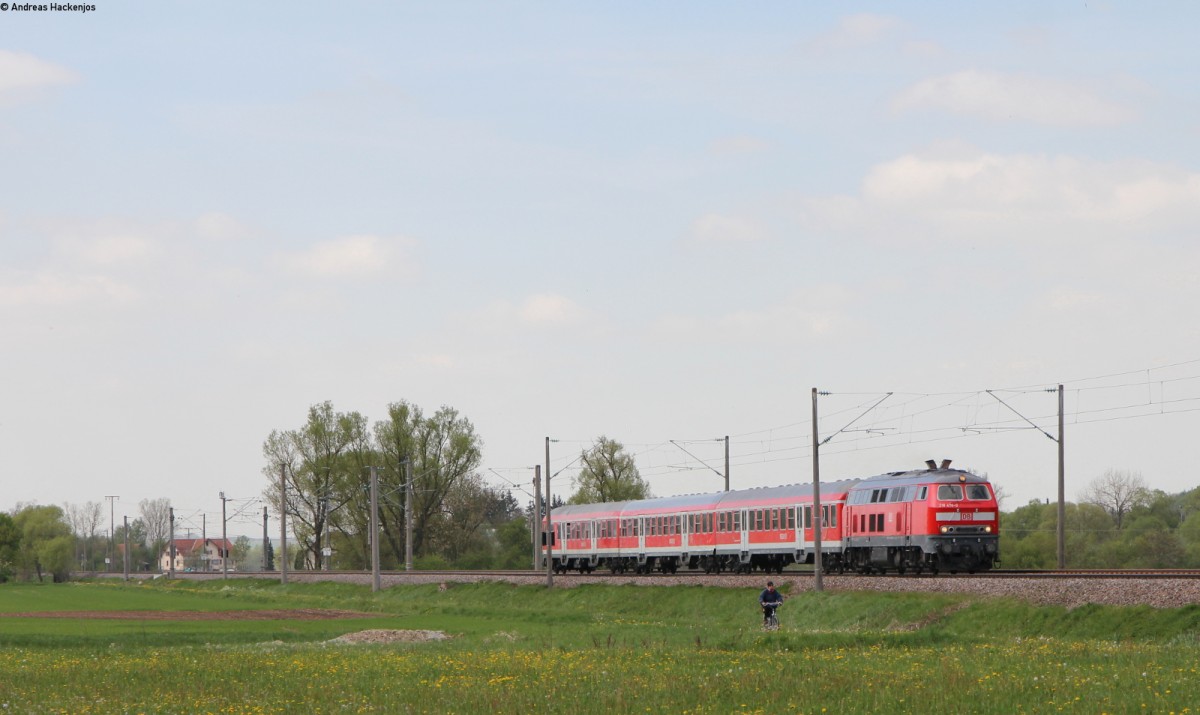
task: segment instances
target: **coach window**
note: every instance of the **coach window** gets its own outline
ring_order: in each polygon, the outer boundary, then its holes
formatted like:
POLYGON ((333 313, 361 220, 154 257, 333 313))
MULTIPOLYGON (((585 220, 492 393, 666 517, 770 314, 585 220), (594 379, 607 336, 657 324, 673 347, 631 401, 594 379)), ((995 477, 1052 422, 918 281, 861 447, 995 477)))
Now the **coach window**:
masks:
POLYGON ((989 494, 986 486, 982 484, 971 484, 966 486, 966 495, 968 499, 977 500, 985 500, 989 498, 989 494))
POLYGON ((793 508, 789 508, 785 511, 786 517, 786 523, 785 528, 793 531, 796 527, 795 518, 796 514, 796 510, 793 508))
POLYGON ((963 495, 961 486, 956 484, 943 484, 938 486, 937 497, 941 501, 957 500, 961 500, 963 495))

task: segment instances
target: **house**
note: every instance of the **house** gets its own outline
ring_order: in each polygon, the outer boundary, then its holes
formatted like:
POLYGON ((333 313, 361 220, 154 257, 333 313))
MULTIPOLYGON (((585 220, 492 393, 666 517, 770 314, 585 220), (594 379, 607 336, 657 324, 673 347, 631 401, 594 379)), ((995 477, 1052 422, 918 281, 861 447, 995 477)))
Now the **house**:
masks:
MULTIPOLYGON (((208 538, 209 539, 175 539, 175 571, 222 571, 223 565, 230 556, 233 546, 229 540, 208 538)), ((169 543, 160 556, 160 567, 163 572, 171 570, 170 551, 169 543)), ((231 559, 224 567, 228 570, 234 570, 234 564, 231 559)))

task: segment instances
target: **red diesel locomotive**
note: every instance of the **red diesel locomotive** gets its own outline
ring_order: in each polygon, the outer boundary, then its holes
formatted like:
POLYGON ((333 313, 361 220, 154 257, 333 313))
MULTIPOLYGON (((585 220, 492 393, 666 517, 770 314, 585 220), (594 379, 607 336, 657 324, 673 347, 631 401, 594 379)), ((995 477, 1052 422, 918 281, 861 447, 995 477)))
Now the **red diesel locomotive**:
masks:
POLYGON ((814 517, 811 483, 642 500, 565 506, 554 509, 551 516, 554 533, 553 568, 558 571, 608 569, 613 573, 675 572, 681 568, 746 573, 756 569, 778 572, 791 563, 814 563, 814 529, 819 523, 823 568, 830 572, 972 572, 987 570, 999 563, 998 507, 992 487, 982 476, 951 468, 947 459, 940 466, 930 460, 928 469, 822 483, 820 521, 814 517))

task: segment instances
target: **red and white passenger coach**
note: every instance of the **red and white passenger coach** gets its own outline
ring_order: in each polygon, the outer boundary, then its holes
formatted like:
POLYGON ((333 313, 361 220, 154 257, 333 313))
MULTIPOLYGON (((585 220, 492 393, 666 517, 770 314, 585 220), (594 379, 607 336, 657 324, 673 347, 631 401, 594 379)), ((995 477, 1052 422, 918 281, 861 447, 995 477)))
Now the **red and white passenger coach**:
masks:
POLYGON ((780 571, 791 563, 813 563, 815 528, 819 525, 823 568, 840 573, 974 571, 987 570, 999 563, 998 507, 992 487, 985 478, 950 467, 947 459, 940 466, 930 460, 928 469, 822 483, 819 520, 813 512, 812 484, 802 484, 640 500, 561 506, 551 513, 554 537, 553 568, 559 571, 607 569, 614 573, 676 572, 679 568, 747 572, 756 569, 780 571))

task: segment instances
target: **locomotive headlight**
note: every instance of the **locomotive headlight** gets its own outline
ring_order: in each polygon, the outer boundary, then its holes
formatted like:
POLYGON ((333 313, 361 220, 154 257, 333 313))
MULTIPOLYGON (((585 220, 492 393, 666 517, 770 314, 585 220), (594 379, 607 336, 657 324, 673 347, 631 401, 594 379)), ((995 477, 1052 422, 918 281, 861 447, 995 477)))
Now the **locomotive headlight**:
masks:
POLYGON ((989 534, 993 531, 991 526, 985 526, 984 528, 984 532, 989 534))
POLYGON ((945 534, 949 533, 949 527, 947 526, 941 526, 940 529, 940 533, 945 534))

